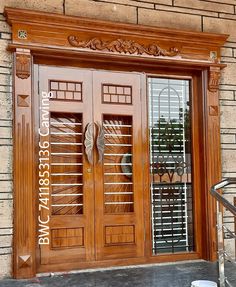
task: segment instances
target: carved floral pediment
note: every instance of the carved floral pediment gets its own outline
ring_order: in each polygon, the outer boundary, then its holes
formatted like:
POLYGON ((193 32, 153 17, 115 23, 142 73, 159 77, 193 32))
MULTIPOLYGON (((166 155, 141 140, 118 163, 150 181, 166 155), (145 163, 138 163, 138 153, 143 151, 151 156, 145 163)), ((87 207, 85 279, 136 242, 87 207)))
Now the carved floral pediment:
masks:
POLYGON ((158 56, 167 56, 171 57, 175 56, 179 54, 179 49, 175 47, 171 47, 169 50, 163 49, 156 44, 155 43, 147 45, 144 45, 132 40, 127 40, 119 38, 115 40, 110 41, 106 41, 98 38, 93 37, 93 38, 87 40, 83 40, 73 35, 68 36, 68 41, 71 46, 81 48, 89 49, 93 50, 113 52, 127 54, 133 54, 142 55, 144 54, 157 57, 158 56))

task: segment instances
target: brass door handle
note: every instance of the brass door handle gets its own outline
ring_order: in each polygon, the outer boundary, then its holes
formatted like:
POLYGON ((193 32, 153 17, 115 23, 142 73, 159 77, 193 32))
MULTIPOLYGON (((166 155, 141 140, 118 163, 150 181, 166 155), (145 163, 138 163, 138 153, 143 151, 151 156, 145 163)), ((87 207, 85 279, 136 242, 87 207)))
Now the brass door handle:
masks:
POLYGON ((98 159, 98 163, 101 163, 103 159, 104 155, 105 144, 104 137, 104 132, 103 128, 101 124, 98 123, 100 122, 96 122, 96 123, 98 130, 96 142, 98 154, 99 155, 98 159))
POLYGON ((94 144, 93 133, 94 124, 91 122, 90 124, 89 122, 86 128, 84 144, 85 148, 85 154, 86 152, 88 162, 92 165, 93 163, 93 148, 94 144))

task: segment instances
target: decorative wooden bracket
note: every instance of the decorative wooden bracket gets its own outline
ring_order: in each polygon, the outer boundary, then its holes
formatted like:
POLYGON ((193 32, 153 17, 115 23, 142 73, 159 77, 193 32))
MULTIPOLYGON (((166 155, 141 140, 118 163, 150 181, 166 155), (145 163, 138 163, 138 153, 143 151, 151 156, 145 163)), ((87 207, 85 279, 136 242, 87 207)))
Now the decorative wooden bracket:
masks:
POLYGON ((220 67, 210 66, 209 69, 209 77, 208 75, 209 80, 208 87, 209 91, 214 92, 215 92, 219 89, 220 73, 220 67))
POLYGON ((16 55, 16 76, 21 79, 26 79, 30 76, 31 60, 31 56, 23 51, 22 52, 22 53, 16 55))

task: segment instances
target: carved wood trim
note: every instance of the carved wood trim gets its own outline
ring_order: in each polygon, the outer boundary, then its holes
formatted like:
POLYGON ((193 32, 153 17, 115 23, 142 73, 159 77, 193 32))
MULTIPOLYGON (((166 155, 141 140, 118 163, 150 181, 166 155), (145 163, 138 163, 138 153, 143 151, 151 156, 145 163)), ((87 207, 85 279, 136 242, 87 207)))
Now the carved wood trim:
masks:
POLYGON ((209 115, 212 116, 218 116, 219 111, 219 107, 218 106, 214 106, 212 105, 210 106, 209 107, 209 115))
POLYGON ((33 123, 31 90, 31 77, 29 72, 31 69, 31 56, 29 50, 16 49, 15 58, 14 81, 15 92, 14 99, 15 104, 14 117, 14 128, 15 132, 14 139, 14 159, 13 163, 14 181, 14 252, 13 261, 14 277, 19 278, 27 278, 35 276, 35 234, 36 230, 35 223, 35 200, 34 195, 35 191, 34 184, 34 173, 35 173, 33 165, 34 161, 33 123))
POLYGON ((106 41, 99 38, 93 38, 86 40, 81 40, 80 38, 73 35, 71 35, 67 38, 70 45, 78 48, 85 48, 93 50, 113 52, 128 54, 133 54, 142 55, 144 54, 152 56, 167 56, 171 57, 175 56, 179 54, 179 48, 173 47, 167 50, 160 48, 157 44, 153 43, 146 46, 138 43, 138 42, 132 40, 118 39, 110 41, 106 41))
MULTIPOLYGON (((206 214, 208 227, 207 232, 208 230, 207 238, 209 247, 209 259, 213 261, 217 260, 216 251, 216 217, 215 213, 216 209, 216 204, 215 199, 211 196, 209 191, 212 185, 220 181, 222 176, 221 173, 221 152, 220 133, 219 92, 220 68, 212 66, 208 71, 208 86, 205 88, 208 89, 205 93, 205 117, 206 115, 205 124, 205 140, 206 172, 206 181, 207 189, 206 197, 207 207, 206 214)), ((207 71, 206 76, 207 78, 207 71)))
POLYGON ((214 92, 215 92, 219 89, 220 75, 220 69, 221 68, 217 67, 210 66, 209 71, 209 82, 208 87, 209 91, 214 92))
POLYGON ((30 75, 30 74, 31 62, 30 64, 31 59, 30 55, 22 53, 16 55, 16 76, 21 79, 27 79, 30 75))
POLYGON ((138 55, 143 58, 154 58, 160 62, 167 57, 172 57, 173 61, 188 61, 195 65, 199 64, 206 65, 216 64, 220 63, 220 48, 226 40, 229 35, 187 31, 174 29, 160 28, 142 25, 130 24, 113 22, 91 19, 80 17, 72 17, 22 9, 6 8, 4 12, 8 22, 13 27, 12 42, 8 47, 14 50, 15 47, 22 48, 28 48, 35 54, 42 52, 43 49, 47 55, 54 55, 60 52, 67 53, 74 56, 78 51, 85 53, 97 51, 101 51, 105 54, 118 54, 124 57, 128 55, 138 55), (27 31, 27 37, 23 37, 19 38, 19 31, 27 31), (56 38, 51 36, 56 34, 56 38))
POLYGON ((32 263, 31 261, 32 259, 31 255, 22 255, 24 256, 19 256, 19 260, 18 258, 19 261, 18 266, 19 264, 19 268, 30 267, 32 263))
POLYGON ((20 107, 29 107, 29 97, 30 99, 29 95, 19 95, 21 94, 17 95, 17 106, 20 107))

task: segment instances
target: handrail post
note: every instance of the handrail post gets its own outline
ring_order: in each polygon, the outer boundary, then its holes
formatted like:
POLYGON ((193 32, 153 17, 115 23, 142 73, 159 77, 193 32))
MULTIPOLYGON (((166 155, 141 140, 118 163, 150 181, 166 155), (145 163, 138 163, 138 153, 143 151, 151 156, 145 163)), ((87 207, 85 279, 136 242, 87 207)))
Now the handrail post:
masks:
POLYGON ((226 281, 224 263, 225 263, 224 246, 224 239, 223 220, 223 215, 221 209, 220 211, 220 206, 218 200, 217 202, 217 234, 218 254, 218 258, 219 284, 220 287, 224 287, 226 286, 225 283, 226 281))
MULTIPOLYGON (((225 276, 225 261, 226 257, 230 258, 229 257, 225 250, 224 241, 224 231, 225 229, 231 234, 232 238, 236 239, 236 235, 226 227, 223 223, 223 208, 226 208, 235 218, 236 216, 236 206, 232 205, 223 195, 220 191, 221 190, 227 186, 232 184, 236 184, 236 178, 228 178, 212 186, 210 191, 212 195, 216 200, 217 202, 217 207, 216 205, 217 211, 217 238, 218 256, 218 260, 219 282, 219 286, 222 287, 230 286, 232 286, 225 276)), ((235 260, 230 260, 235 264, 236 264, 235 260)))

